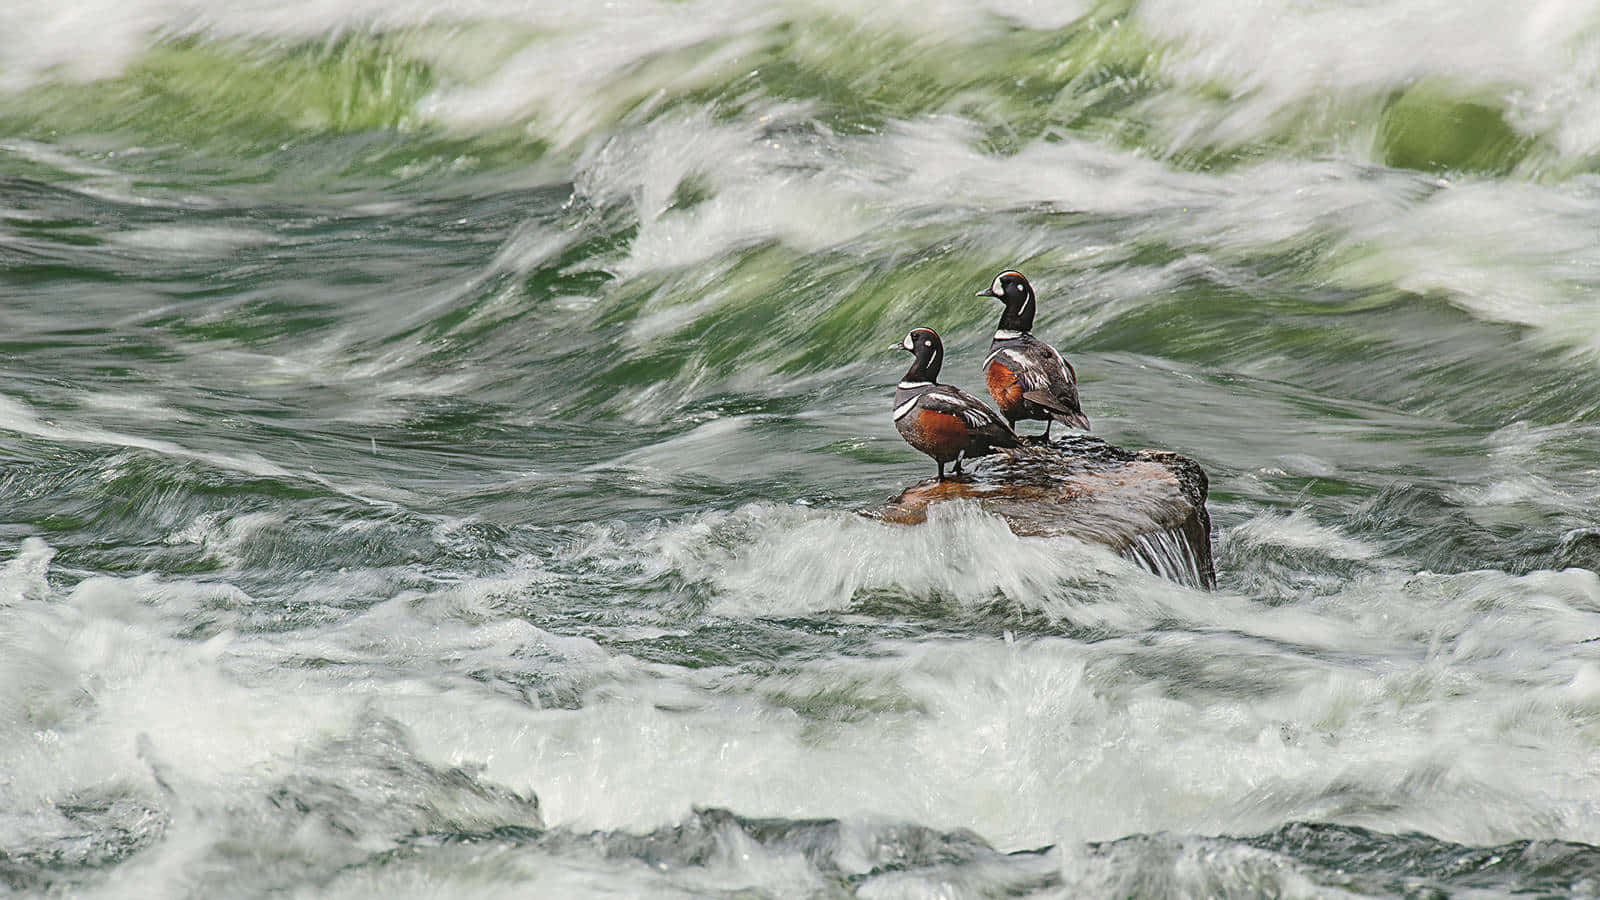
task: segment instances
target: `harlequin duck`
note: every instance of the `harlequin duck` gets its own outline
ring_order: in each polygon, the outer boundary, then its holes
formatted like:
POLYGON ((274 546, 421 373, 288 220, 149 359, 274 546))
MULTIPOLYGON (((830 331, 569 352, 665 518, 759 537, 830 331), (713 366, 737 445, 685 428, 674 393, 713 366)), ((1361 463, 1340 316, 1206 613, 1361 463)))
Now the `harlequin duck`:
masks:
POLYGON ((1048 440, 1052 423, 1058 420, 1070 426, 1090 430, 1090 424, 1080 407, 1074 370, 1055 349, 1030 333, 1035 315, 1035 294, 1027 279, 1018 272, 1008 270, 998 275, 988 289, 976 295, 997 298, 1004 303, 1004 309, 991 345, 991 351, 983 364, 988 389, 1008 424, 1014 426, 1019 419, 1041 419, 1047 422, 1044 438, 1048 440))
POLYGON ((960 476, 962 458, 986 455, 998 448, 1021 447, 1021 442, 1013 430, 979 399, 955 387, 935 382, 942 364, 943 349, 941 339, 932 329, 918 328, 909 332, 902 342, 890 347, 914 353, 914 362, 897 388, 894 399, 894 421, 899 432, 910 445, 933 458, 937 462, 939 481, 945 480, 945 465, 953 460, 955 464, 954 474, 960 476))

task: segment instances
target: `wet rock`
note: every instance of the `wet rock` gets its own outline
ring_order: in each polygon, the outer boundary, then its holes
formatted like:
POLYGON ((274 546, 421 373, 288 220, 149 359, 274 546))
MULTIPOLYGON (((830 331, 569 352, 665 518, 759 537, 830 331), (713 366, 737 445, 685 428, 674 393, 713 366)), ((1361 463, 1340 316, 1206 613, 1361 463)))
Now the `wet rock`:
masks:
POLYGON ((1195 461, 1174 453, 1148 450, 1129 451, 1087 434, 1073 433, 1017 451, 1008 451, 968 462, 964 478, 940 482, 932 478, 906 489, 878 514, 886 521, 912 525, 924 521, 930 503, 965 498, 1004 518, 1016 534, 1034 536, 1065 535, 1107 546, 1153 572, 1180 582, 1211 588, 1215 585, 1209 518, 1205 505, 1209 481, 1203 469, 1195 461))

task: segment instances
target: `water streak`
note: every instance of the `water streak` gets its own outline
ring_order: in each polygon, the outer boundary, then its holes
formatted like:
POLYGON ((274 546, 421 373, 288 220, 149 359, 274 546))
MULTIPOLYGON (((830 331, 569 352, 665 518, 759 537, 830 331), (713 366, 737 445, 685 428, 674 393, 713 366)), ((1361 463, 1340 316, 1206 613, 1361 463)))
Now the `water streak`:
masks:
POLYGON ((1079 3, 579 2, 322 0, 261 5, 85 0, 0 7, 0 851, 0 891, 93 896, 464 894, 641 895, 1390 895, 1409 892, 1594 895, 1600 811, 1592 796, 1600 723, 1600 321, 1592 299, 1600 285, 1600 20, 1588 1, 1325 4, 1091 0, 1079 3), (938 329, 949 353, 941 378, 979 395, 997 308, 974 295, 1005 267, 1021 267, 1040 293, 1036 332, 1071 360, 1096 437, 1191 456, 1209 473, 1218 585, 1199 591, 1197 547, 1177 532, 1143 533, 1123 554, 1069 538, 1070 503, 1049 529, 1019 532, 971 501, 937 504, 915 528, 860 516, 933 471, 893 430, 889 399, 905 363, 883 348, 917 324, 938 329))
POLYGON ((1195 587, 1208 587, 1212 580, 1203 574, 1199 556, 1184 533, 1176 529, 1155 532, 1147 532, 1135 536, 1132 543, 1123 553, 1125 557, 1137 563, 1146 570, 1179 583, 1195 587))

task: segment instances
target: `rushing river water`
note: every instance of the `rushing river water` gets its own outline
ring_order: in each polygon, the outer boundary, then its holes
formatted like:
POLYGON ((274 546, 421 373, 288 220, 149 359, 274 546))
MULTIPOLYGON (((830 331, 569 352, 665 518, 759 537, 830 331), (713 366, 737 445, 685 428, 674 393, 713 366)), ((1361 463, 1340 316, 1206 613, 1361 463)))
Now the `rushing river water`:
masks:
POLYGON ((1600 893, 1600 18, 1592 2, 1172 2, 475 2, 80 0, 0 9, 0 893, 90 896, 1405 896, 1600 893), (1120 445, 1178 450, 1210 472, 1219 589, 1198 592, 1069 539, 1024 538, 961 503, 907 528, 859 516, 934 470, 892 427, 889 401, 908 358, 884 349, 918 324, 945 335, 948 380, 975 392, 999 305, 973 295, 1005 266, 1021 267, 1041 293, 1037 331, 1073 359, 1094 432, 1120 445))

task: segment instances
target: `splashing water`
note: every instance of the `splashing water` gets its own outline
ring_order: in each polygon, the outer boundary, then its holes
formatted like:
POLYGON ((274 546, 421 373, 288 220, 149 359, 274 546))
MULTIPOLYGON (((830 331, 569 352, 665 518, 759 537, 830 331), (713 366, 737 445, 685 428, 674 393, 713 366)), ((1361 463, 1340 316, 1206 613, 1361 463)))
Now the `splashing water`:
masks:
POLYGON ((1194 548, 1181 532, 1174 530, 1143 533, 1135 537, 1133 543, 1122 555, 1148 571, 1177 582, 1195 587, 1207 587, 1210 581, 1202 572, 1202 567, 1194 548))
POLYGON ((1142 0, 1064 4, 759 2, 225 4, 92 1, 0 8, 0 758, 0 889, 23 895, 500 894, 702 896, 1595 894, 1600 807, 1592 798, 1600 733, 1599 245, 1600 19, 1591 3, 1187 4, 1142 0), (977 394, 997 307, 973 295, 1006 266, 1024 270, 1040 294, 1036 332, 1072 361, 1096 436, 1194 457, 1210 474, 1218 589, 1193 588, 1196 568, 1175 534, 1148 534, 1125 557, 1069 538, 1022 535, 965 502, 904 528, 863 517, 932 468, 895 433, 888 405, 903 359, 880 349, 919 324, 945 337, 945 379, 977 394))

